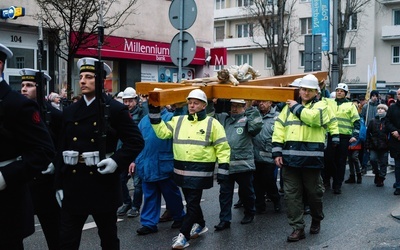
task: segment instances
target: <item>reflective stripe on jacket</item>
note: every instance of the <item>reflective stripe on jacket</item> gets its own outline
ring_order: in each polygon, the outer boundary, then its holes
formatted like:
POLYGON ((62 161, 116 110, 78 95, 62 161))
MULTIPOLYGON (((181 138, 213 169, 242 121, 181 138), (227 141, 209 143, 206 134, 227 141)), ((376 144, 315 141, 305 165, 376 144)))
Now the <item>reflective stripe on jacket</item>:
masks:
POLYGON ((230 153, 230 148, 226 136, 225 131, 221 124, 216 119, 207 116, 204 120, 198 120, 195 115, 192 120, 188 120, 188 115, 176 116, 166 123, 162 121, 160 124, 151 124, 157 136, 162 139, 173 138, 173 150, 175 162, 174 166, 175 180, 178 186, 185 188, 202 189, 211 188, 213 183, 213 176, 216 160, 219 163, 229 163, 230 153))
POLYGON ((331 120, 328 114, 329 110, 326 103, 320 101, 316 102, 314 101, 305 105, 305 106, 298 104, 289 109, 289 107, 285 106, 275 123, 273 137, 272 136, 273 147, 272 152, 274 157, 282 156, 284 165, 294 167, 323 168, 324 146, 326 132, 324 128, 331 120))

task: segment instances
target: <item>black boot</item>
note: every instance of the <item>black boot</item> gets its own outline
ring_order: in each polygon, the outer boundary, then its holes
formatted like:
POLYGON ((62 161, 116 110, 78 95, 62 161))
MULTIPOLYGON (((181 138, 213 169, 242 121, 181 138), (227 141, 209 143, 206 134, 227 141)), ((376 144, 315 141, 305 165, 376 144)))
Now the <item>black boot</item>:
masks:
POLYGON ((355 176, 354 174, 350 174, 349 178, 344 182, 348 184, 351 183, 356 183, 355 176))
POLYGON ((383 187, 384 185, 384 183, 383 183, 385 179, 385 177, 378 177, 378 180, 376 186, 379 187, 383 187))
POLYGON ((362 177, 361 173, 357 173, 357 184, 361 184, 362 182, 362 177))
POLYGON ((377 184, 379 180, 379 174, 375 174, 374 180, 374 184, 377 184))

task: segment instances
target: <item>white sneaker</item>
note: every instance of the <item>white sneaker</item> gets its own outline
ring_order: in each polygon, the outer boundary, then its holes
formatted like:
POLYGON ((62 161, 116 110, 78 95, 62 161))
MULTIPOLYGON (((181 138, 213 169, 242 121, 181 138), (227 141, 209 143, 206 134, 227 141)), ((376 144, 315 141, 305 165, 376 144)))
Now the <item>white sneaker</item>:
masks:
POLYGON ((192 228, 190 233, 190 237, 191 239, 195 239, 199 237, 201 235, 208 231, 208 229, 205 225, 204 227, 201 226, 197 223, 195 223, 192 228))
POLYGON ((172 241, 173 241, 172 248, 175 249, 183 249, 189 246, 189 244, 186 239, 185 236, 181 233, 179 233, 179 235, 173 238, 172 241))

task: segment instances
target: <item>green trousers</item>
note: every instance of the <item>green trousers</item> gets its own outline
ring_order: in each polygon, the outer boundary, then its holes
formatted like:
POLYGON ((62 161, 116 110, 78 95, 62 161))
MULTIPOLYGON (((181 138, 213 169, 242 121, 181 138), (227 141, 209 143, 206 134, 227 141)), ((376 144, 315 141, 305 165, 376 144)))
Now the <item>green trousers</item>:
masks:
POLYGON ((290 226, 295 230, 305 228, 304 214, 304 205, 309 205, 312 219, 316 221, 320 221, 324 218, 323 209, 323 201, 322 201, 324 190, 323 182, 321 176, 321 169, 316 169, 300 167, 290 167, 286 166, 281 169, 284 186, 285 199, 287 207, 287 215, 290 226))

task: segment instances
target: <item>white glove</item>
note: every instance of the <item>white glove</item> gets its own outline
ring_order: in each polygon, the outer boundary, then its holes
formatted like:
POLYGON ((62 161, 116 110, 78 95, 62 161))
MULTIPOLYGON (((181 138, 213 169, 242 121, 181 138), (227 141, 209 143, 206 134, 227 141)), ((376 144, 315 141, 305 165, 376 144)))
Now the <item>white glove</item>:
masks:
POLYGON ((103 174, 107 174, 114 173, 117 168, 118 167, 116 162, 111 158, 106 158, 108 159, 104 159, 97 164, 98 169, 97 169, 99 173, 103 174))
POLYGON ((55 167, 53 163, 50 163, 47 168, 46 170, 41 172, 43 174, 53 174, 55 170, 55 167))
POLYGON ((7 185, 6 184, 5 180, 0 170, 0 191, 5 189, 7 185))
POLYGON ((62 201, 64 197, 63 190, 61 189, 59 190, 57 190, 56 193, 56 199, 60 207, 62 207, 62 201))

